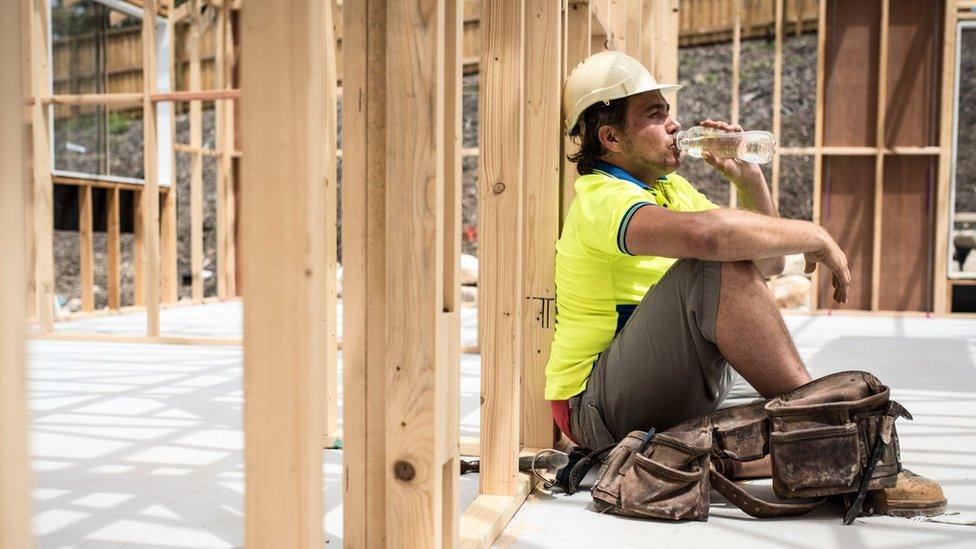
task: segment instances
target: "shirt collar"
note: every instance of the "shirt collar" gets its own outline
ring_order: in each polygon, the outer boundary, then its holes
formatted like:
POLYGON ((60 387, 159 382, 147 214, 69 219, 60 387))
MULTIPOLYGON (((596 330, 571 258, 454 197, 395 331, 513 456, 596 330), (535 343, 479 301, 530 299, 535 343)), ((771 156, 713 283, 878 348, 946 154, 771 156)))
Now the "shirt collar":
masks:
MULTIPOLYGON (((611 177, 631 182, 646 190, 650 190, 650 187, 646 184, 621 168, 606 162, 597 159, 594 166, 595 170, 611 177)), ((666 180, 666 177, 661 177, 657 180, 666 180)))

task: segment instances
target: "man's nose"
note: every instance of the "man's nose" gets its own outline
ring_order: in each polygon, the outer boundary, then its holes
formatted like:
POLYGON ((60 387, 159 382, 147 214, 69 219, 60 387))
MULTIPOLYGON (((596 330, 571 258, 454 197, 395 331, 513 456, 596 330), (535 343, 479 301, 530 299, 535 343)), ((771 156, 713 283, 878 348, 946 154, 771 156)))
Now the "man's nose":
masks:
POLYGON ((668 121, 667 130, 669 134, 675 132, 680 131, 682 127, 680 123, 677 119, 669 117, 668 121))

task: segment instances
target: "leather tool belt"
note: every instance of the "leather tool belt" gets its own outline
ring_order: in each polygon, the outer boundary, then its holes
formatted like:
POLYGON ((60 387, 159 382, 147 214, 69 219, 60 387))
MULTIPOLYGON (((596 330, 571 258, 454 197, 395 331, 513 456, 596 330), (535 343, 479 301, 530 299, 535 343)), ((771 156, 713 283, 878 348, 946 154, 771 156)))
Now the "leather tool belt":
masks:
POLYGON ((636 517, 679 520, 708 520, 710 487, 750 515, 761 518, 801 515, 820 505, 830 495, 848 494, 847 501, 853 498, 844 521, 849 524, 857 516, 867 491, 893 486, 900 468, 898 441, 894 423, 897 417, 912 418, 899 403, 891 400, 889 388, 868 372, 852 371, 825 376, 773 399, 730 408, 683 422, 661 433, 634 431, 606 453, 592 493, 597 511, 636 517), (717 471, 714 464, 727 460, 745 462, 771 456, 773 489, 780 502, 757 499, 717 471))

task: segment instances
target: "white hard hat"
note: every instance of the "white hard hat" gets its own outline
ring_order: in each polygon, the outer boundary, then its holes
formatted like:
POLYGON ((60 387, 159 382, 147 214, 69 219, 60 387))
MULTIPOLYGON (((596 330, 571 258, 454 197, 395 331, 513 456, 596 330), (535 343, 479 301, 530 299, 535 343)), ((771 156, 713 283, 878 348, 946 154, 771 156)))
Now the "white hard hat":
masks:
POLYGON ((588 107, 599 102, 608 103, 612 100, 649 91, 657 90, 663 93, 677 91, 682 86, 674 84, 660 84, 639 61, 620 51, 604 51, 588 57, 576 66, 566 81, 563 97, 563 108, 566 115, 565 130, 568 134, 575 126, 579 118, 588 107))

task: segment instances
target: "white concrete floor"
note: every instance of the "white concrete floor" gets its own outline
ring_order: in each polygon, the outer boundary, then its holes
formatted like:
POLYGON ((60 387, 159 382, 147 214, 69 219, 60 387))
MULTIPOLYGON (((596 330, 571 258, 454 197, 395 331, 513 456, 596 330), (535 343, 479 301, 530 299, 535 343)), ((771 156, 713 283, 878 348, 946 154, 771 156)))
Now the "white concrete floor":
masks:
MULTIPOLYGON (((242 510, 243 505, 241 352, 240 348, 36 341, 30 343, 30 406, 34 415, 31 432, 37 546, 44 548, 160 548, 169 547, 215 548, 243 546, 242 510)), ((976 320, 792 315, 786 317, 801 353, 815 376, 846 369, 866 369, 881 377, 916 418, 914 422, 899 422, 903 461, 910 469, 940 481, 949 499, 949 510, 976 517, 976 320)), ((591 512, 588 492, 571 496, 532 495, 497 542, 502 547, 642 547, 654 544, 674 546, 851 547, 972 546, 976 528, 881 517, 860 518, 852 527, 841 526, 839 509, 824 508, 802 518, 758 521, 727 505, 716 495, 708 523, 679 523, 625 519, 591 512)), ((234 337, 240 334, 240 303, 164 309, 161 323, 166 334, 234 337)), ((327 535, 330 547, 342 546, 341 452, 328 450, 324 460, 327 535)), ((462 435, 478 434, 479 356, 466 354, 461 361, 462 435)), ((141 332, 145 315, 132 314, 90 318, 57 325, 59 331, 141 332)), ((464 312, 464 344, 474 344, 476 312, 471 308, 464 312)), ((462 481, 462 507, 472 500, 477 490, 477 476, 467 474, 462 481)))

